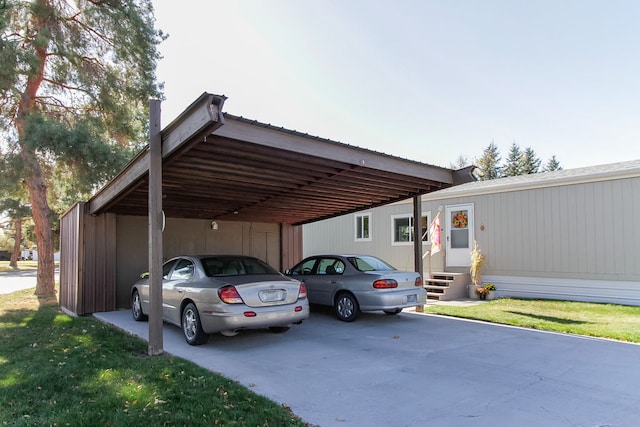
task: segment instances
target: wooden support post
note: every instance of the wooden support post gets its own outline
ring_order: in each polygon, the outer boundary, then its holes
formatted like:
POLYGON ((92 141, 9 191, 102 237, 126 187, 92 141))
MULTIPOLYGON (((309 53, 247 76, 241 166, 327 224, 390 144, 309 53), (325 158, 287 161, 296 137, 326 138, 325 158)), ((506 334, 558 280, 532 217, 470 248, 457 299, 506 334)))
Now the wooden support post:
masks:
MULTIPOLYGON (((424 286, 424 274, 422 250, 422 237, 423 233, 422 226, 422 209, 421 196, 415 196, 413 199, 413 224, 414 228, 413 233, 414 239, 414 263, 415 271, 419 273, 421 277, 424 286)), ((424 307, 422 304, 415 307, 417 312, 424 312, 424 307)))
POLYGON ((149 355, 158 355, 163 353, 162 289, 162 225, 163 221, 162 206, 162 146, 160 122, 161 114, 161 101, 152 98, 149 102, 150 122, 149 161, 149 184, 148 207, 149 231, 148 250, 149 256, 148 261, 150 288, 149 333, 149 342, 148 351, 149 355))

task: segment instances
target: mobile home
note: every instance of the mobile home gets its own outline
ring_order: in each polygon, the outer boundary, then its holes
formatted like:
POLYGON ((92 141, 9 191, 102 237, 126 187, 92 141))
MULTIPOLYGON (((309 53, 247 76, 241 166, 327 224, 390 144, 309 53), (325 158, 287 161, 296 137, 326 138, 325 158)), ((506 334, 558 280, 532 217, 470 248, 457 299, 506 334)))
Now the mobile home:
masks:
MULTIPOLYGON (((507 297, 542 298, 640 305, 640 164, 640 160, 627 162, 467 183, 422 196, 422 229, 427 229, 436 216, 440 214, 441 250, 424 257, 424 272, 468 272, 474 240, 486 258, 483 273, 483 283, 495 283, 498 296, 507 297)), ((303 252, 305 256, 325 252, 353 252, 374 254, 389 261, 400 269, 412 269, 410 243, 414 238, 406 226, 413 223, 411 203, 407 201, 306 225, 303 229, 303 252)), ((427 232, 422 238, 425 253, 432 248, 427 232)))

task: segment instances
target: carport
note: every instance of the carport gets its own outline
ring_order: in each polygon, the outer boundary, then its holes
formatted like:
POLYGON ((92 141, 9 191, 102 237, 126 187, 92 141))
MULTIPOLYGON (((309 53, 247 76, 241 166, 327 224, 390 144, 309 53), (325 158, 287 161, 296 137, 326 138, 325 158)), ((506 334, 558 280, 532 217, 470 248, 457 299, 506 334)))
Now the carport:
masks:
MULTIPOLYGON (((222 112, 225 96, 204 93, 170 124, 157 134, 157 146, 152 132, 149 144, 113 179, 86 202, 79 202, 63 215, 61 225, 60 302, 65 311, 82 315, 128 306, 128 289, 140 273, 148 270, 148 254, 154 244, 149 231, 150 175, 153 147, 159 146, 161 151, 161 202, 164 231, 157 250, 165 258, 181 253, 214 252, 258 255, 281 271, 302 258, 301 225, 410 198, 414 199, 414 217, 420 218, 420 195, 472 180, 469 168, 456 171, 400 158, 278 127, 222 112)), ((419 239, 415 246, 416 271, 421 271, 421 245, 419 239)), ((414 235, 422 235, 420 221, 415 221, 414 235)))

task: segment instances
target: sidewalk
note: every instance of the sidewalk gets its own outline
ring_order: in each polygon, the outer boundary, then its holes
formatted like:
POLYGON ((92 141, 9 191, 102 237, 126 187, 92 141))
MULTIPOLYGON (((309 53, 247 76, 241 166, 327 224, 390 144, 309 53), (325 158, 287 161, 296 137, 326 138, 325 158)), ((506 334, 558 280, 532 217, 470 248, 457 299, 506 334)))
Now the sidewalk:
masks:
MULTIPOLYGON (((37 269, 30 269, 28 270, 18 270, 0 273, 0 294, 6 294, 26 289, 35 288, 37 281, 37 269)), ((55 281, 59 281, 59 268, 56 266, 55 273, 55 281)))

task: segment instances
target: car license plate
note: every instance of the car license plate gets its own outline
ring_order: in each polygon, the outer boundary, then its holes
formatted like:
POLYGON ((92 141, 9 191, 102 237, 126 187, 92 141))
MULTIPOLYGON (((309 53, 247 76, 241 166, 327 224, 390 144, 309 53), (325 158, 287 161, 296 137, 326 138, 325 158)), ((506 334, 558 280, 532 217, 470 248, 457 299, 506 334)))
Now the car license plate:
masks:
POLYGON ((274 302, 283 301, 286 296, 286 291, 279 289, 272 289, 268 290, 264 290, 259 292, 259 297, 262 302, 274 302))
POLYGON ((416 294, 412 294, 407 296, 407 303, 416 303, 417 301, 417 296, 416 294))

